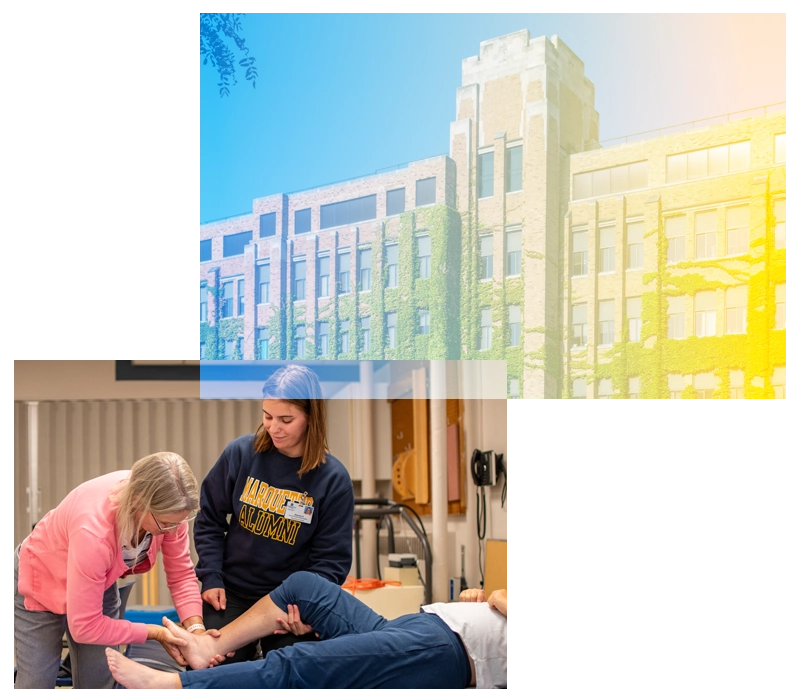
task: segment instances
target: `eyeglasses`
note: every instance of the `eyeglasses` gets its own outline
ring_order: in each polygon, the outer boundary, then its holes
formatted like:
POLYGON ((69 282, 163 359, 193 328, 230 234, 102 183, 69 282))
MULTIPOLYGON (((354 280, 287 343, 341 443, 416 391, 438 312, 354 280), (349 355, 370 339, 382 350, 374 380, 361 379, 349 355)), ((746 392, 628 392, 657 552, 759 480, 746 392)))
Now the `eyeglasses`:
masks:
POLYGON ((153 519, 160 531, 167 532, 175 529, 184 522, 188 522, 196 518, 197 513, 195 512, 185 519, 177 523, 170 523, 162 526, 162 525, 157 519, 154 514, 151 513, 153 519))

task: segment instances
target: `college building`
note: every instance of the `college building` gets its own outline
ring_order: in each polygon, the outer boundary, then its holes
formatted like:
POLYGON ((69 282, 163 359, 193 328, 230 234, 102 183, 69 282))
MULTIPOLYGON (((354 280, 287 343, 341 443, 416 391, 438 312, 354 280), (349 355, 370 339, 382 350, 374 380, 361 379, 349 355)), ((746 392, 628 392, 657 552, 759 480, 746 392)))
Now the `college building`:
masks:
POLYGON ((386 172, 290 194, 275 194, 254 200, 251 213, 201 225, 201 359, 505 359, 510 398, 785 398, 785 107, 686 125, 667 133, 601 147, 593 84, 586 78, 582 61, 557 37, 531 39, 526 30, 481 43, 479 55, 462 61, 462 85, 456 93, 456 119, 450 124, 450 152, 386 172))

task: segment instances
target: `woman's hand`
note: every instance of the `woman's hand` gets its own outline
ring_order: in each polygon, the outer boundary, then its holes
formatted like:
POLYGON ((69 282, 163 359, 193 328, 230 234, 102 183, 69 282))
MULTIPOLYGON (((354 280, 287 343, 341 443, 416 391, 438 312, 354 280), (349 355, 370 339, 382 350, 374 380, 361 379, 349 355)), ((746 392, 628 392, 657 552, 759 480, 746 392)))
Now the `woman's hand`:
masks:
POLYGON ((226 596, 224 588, 211 588, 213 589, 204 590, 201 594, 202 600, 211 605, 217 611, 226 609, 226 596))
POLYGON ((485 593, 483 589, 467 589, 460 592, 459 601, 462 602, 485 602, 485 593))
POLYGON ((281 625, 282 629, 275 630, 273 634, 282 634, 291 633, 300 636, 310 633, 313 627, 302 622, 299 610, 297 605, 289 604, 287 607, 287 618, 283 619, 279 617, 276 621, 281 625))
POLYGON ((487 602, 489 603, 490 607, 498 611, 507 617, 507 593, 506 589, 499 589, 492 592, 489 597, 487 602))
MULTIPOLYGON (((212 667, 220 664, 224 661, 226 657, 232 657, 235 655, 235 651, 231 651, 225 656, 218 654, 212 659, 210 661, 210 667, 212 667)), ((209 636, 215 638, 219 638, 221 635, 220 631, 216 629, 210 629, 206 630, 196 630, 194 634, 200 634, 209 636)))
POLYGON ((189 664, 182 654, 182 647, 187 646, 187 641, 174 636, 167 628, 160 625, 147 624, 148 635, 147 639, 154 639, 160 643, 171 657, 180 664, 185 666, 189 664))

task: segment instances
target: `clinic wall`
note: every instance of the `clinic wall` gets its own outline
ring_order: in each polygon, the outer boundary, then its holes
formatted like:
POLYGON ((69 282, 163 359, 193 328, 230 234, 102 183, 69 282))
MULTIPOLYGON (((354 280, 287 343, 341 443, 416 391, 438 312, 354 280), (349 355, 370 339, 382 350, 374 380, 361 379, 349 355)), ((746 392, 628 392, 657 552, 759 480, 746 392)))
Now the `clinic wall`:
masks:
POLYGON ((14 361, 14 399, 23 401, 52 400, 151 399, 181 399, 200 398, 200 381, 144 381, 134 380, 116 381, 116 360, 104 361, 14 361))
MULTIPOLYGON (((503 454, 508 468, 507 441, 507 401, 503 399, 493 400, 464 400, 464 425, 465 457, 467 462, 466 489, 467 512, 463 515, 451 515, 448 519, 448 577, 461 577, 461 546, 465 547, 465 572, 469 587, 478 587, 481 581, 483 564, 485 560, 485 541, 489 539, 507 540, 507 507, 501 506, 502 481, 493 487, 484 487, 487 505, 486 514, 486 528, 484 540, 479 544, 477 524, 479 490, 474 485, 469 475, 469 461, 474 449, 503 454)), ((431 519, 425 518, 426 528, 431 519)))

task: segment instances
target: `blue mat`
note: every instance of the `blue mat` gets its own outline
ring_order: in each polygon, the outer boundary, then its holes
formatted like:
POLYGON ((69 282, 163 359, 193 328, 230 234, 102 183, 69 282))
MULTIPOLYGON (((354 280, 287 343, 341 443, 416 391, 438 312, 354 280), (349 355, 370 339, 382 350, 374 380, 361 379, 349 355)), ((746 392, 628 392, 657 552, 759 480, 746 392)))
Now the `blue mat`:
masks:
POLYGON ((175 608, 166 606, 128 606, 125 612, 124 619, 137 623, 154 624, 160 625, 162 622, 162 617, 165 616, 176 623, 180 622, 175 608))

